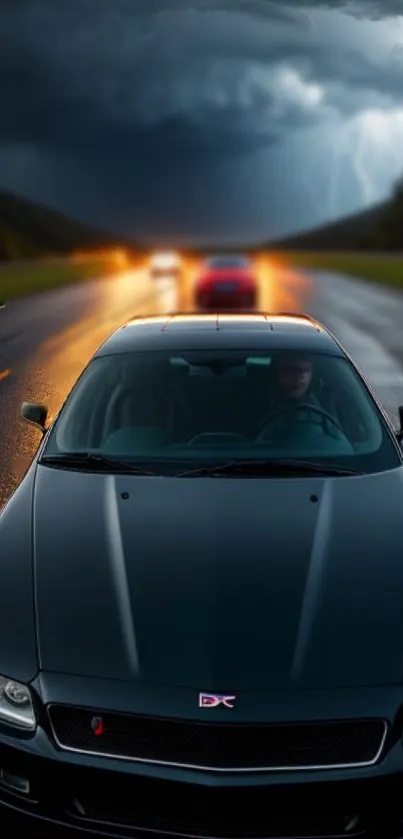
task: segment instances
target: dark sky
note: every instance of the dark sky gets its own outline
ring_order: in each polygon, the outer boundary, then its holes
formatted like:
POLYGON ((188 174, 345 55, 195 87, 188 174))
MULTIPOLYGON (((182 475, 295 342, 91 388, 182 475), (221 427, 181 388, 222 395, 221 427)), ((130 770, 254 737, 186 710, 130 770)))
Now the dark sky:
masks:
POLYGON ((79 218, 135 236, 184 240, 259 240, 306 228, 366 206, 386 196, 403 165, 403 0, 311 0, 309 6, 301 0, 155 0, 2 0, 0 7, 0 186, 58 208, 79 218))

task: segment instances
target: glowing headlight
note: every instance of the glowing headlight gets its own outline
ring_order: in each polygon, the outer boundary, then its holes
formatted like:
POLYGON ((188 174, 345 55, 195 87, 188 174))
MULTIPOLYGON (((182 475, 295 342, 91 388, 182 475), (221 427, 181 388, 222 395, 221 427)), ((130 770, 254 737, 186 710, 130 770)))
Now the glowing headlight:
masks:
POLYGON ((163 253, 159 253, 154 255, 151 260, 151 264, 153 268, 161 270, 169 270, 178 267, 179 263, 179 259, 177 254, 172 252, 165 252, 163 253))
POLYGON ((27 730, 34 730, 36 726, 36 719, 32 701, 31 693, 28 687, 23 684, 0 675, 0 720, 27 730))

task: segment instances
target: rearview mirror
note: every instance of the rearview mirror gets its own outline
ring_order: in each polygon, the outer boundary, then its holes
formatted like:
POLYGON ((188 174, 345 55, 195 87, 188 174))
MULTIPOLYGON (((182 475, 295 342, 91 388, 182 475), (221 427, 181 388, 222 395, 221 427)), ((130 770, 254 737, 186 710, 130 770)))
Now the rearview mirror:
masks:
POLYGON ((45 405, 26 402, 23 402, 21 410, 21 416, 25 421, 38 427, 44 434, 45 430, 45 426, 48 414, 48 409, 45 405))

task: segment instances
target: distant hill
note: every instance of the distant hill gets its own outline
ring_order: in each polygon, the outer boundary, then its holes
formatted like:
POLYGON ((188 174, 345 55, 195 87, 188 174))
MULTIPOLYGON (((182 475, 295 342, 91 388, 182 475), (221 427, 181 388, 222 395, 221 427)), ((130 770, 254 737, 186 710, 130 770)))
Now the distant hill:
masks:
POLYGON ((272 249, 285 250, 346 250, 382 248, 382 243, 380 239, 380 229, 389 209, 390 201, 384 201, 367 210, 324 225, 318 228, 276 241, 269 241, 266 245, 272 249))
POLYGON ((103 248, 117 245, 134 247, 135 243, 122 240, 118 241, 116 235, 97 229, 77 221, 62 213, 48 208, 7 192, 0 191, 0 261, 29 259, 41 256, 61 255, 76 250, 103 248))
POLYGON ((393 199, 379 203, 366 210, 300 233, 275 240, 269 240, 263 243, 245 245, 229 246, 221 248, 216 245, 212 247, 205 246, 193 249, 201 253, 213 253, 238 251, 245 252, 253 252, 265 250, 283 250, 330 251, 399 249, 403 251, 403 213, 401 220, 402 235, 398 226, 391 230, 391 216, 400 218, 400 210, 398 203, 396 190, 393 199))
POLYGON ((312 230, 267 243, 266 247, 279 250, 335 251, 340 250, 357 250, 399 252, 403 252, 403 177, 395 183, 390 199, 375 205, 371 208, 312 230))

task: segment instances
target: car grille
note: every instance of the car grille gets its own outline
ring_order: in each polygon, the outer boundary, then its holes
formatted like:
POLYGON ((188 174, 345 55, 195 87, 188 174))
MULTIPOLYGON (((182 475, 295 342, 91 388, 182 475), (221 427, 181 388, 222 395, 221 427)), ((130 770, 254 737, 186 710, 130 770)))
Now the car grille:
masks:
POLYGON ((331 767, 372 764, 379 757, 386 734, 386 723, 381 720, 344 721, 298 724, 265 725, 208 723, 110 713, 57 705, 51 705, 48 710, 55 739, 61 748, 127 759, 226 771, 243 771, 331 767), (95 715, 102 718, 103 733, 98 736, 94 734, 91 723, 95 715))

